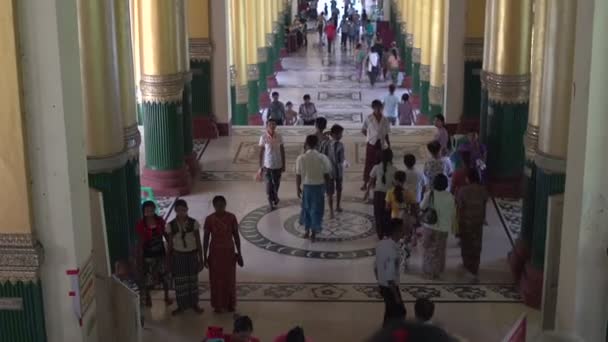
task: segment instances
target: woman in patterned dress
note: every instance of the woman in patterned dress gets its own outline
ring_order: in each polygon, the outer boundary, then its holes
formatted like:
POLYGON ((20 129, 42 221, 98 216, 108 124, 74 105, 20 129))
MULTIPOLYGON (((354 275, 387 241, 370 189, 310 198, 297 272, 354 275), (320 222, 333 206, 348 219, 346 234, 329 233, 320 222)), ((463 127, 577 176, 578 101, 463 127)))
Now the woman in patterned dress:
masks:
POLYGON ((483 228, 486 212, 486 205, 488 198, 487 190, 480 183, 479 173, 474 169, 470 169, 468 176, 468 184, 459 189, 457 195, 457 199, 459 226, 459 232, 461 244, 461 254, 463 261, 463 265, 468 272, 472 281, 477 281, 479 269, 482 246, 483 228))
POLYGON ((434 208, 437 214, 437 222, 434 224, 423 223, 425 230, 425 236, 423 244, 424 251, 423 258, 423 272, 426 277, 432 279, 438 279, 445 268, 446 250, 447 238, 454 224, 456 213, 455 201, 453 195, 447 190, 448 186, 448 180, 445 175, 441 174, 434 177, 433 186, 433 190, 429 191, 425 194, 421 204, 421 209, 434 208))
POLYGON ((226 199, 222 196, 217 196, 213 198, 213 204, 215 212, 207 217, 204 224, 204 240, 203 245, 204 255, 204 263, 209 269, 209 275, 211 295, 211 304, 216 313, 230 312, 234 312, 236 305, 236 263, 243 267, 243 259, 241 253, 240 239, 238 229, 238 223, 235 215, 225 210, 226 206, 226 199))
POLYGON ((451 163, 449 159, 442 157, 441 152, 441 144, 437 141, 433 141, 427 144, 427 149, 432 157, 425 163, 423 172, 426 178, 426 184, 430 187, 433 183, 436 175, 442 174, 448 177, 448 184, 453 172, 451 163))
POLYGON ((146 306, 152 306, 150 292, 157 284, 162 283, 164 292, 165 301, 167 305, 173 304, 168 295, 169 285, 169 274, 166 263, 166 253, 163 240, 165 236, 165 223, 164 219, 156 214, 156 207, 153 201, 147 201, 142 204, 143 217, 137 224, 135 229, 138 236, 137 257, 138 263, 143 280, 142 293, 146 306))

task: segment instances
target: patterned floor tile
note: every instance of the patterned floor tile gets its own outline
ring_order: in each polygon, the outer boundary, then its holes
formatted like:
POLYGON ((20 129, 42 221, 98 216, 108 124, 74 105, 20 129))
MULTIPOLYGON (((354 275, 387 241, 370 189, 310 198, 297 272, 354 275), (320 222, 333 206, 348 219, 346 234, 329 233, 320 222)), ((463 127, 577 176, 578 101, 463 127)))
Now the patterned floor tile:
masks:
POLYGON ((519 236, 521 232, 522 218, 522 199, 493 198, 494 204, 502 222, 506 230, 510 237, 511 241, 515 241, 519 236))
POLYGON ((361 101, 361 92, 357 91, 323 91, 318 93, 317 99, 320 101, 333 101, 337 100, 352 101, 361 101))

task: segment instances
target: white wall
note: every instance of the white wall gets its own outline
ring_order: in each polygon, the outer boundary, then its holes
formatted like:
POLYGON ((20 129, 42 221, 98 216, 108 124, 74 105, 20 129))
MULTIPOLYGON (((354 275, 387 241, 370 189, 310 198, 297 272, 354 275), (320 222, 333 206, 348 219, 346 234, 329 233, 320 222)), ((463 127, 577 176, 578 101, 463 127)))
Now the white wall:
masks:
POLYGON ((72 299, 68 296, 71 286, 65 270, 78 268, 91 253, 91 243, 86 160, 81 90, 76 1, 54 0, 18 0, 18 6, 26 125, 35 231, 44 248, 44 257, 41 272, 48 342, 81 341, 83 337, 72 307, 72 299))
POLYGON ((211 8, 210 10, 211 28, 210 32, 213 49, 211 64, 212 68, 212 97, 213 113, 216 117, 218 123, 231 123, 230 79, 229 50, 229 41, 228 32, 229 20, 227 20, 229 13, 229 2, 224 0, 211 0, 210 4, 211 8))

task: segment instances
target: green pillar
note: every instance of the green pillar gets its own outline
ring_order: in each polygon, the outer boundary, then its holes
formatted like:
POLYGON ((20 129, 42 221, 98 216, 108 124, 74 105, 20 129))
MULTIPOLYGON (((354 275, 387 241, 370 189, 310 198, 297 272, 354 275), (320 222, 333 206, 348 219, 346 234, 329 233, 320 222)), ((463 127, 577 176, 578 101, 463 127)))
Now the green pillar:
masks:
POLYGON ((268 47, 262 47, 258 49, 258 90, 260 95, 268 91, 267 81, 267 77, 269 73, 268 66, 268 47))
POLYGON ((128 156, 126 152, 123 152, 118 155, 109 158, 99 159, 95 159, 89 158, 89 186, 101 192, 103 196, 104 215, 105 219, 109 259, 111 267, 115 265, 116 261, 129 259, 135 242, 131 220, 129 216, 129 206, 127 186, 127 164, 128 156))
POLYGON ((3 256, 0 268, 0 298, 9 302, 14 302, 17 306, 15 310, 5 309, 0 310, 0 341, 15 342, 43 342, 47 341, 45 326, 44 308, 42 286, 39 276, 39 271, 42 251, 40 245, 31 234, 0 234, 0 250, 3 256))
POLYGON ((432 118, 436 115, 443 113, 443 100, 444 86, 430 86, 429 91, 429 117, 432 118))
POLYGON ((420 60, 420 48, 413 48, 412 53, 412 92, 415 94, 420 95, 421 91, 420 86, 421 81, 420 76, 420 65, 421 67, 420 60))
POLYGON ((184 150, 184 154, 185 158, 190 158, 193 153, 193 139, 192 116, 192 88, 191 83, 193 78, 191 72, 184 72, 184 83, 182 105, 183 127, 183 133, 182 133, 184 142, 183 144, 184 150))
POLYGON ((532 240, 534 229, 535 211, 536 213, 535 204, 536 185, 537 171, 537 167, 532 156, 532 158, 526 158, 524 169, 524 178, 523 185, 524 185, 521 227, 521 232, 519 237, 529 248, 532 244, 532 240))
POLYGON ((493 179, 512 180, 519 179, 522 175, 525 159, 524 135, 527 127, 529 100, 529 74, 523 75, 500 75, 483 71, 484 90, 482 90, 481 123, 482 138, 488 149, 488 158, 487 165, 489 177, 493 179))
POLYGON ((431 113, 429 100, 430 80, 430 66, 421 64, 419 69, 420 89, 421 102, 420 109, 422 113, 426 116, 430 118, 431 117, 431 113))
POLYGON ((481 90, 481 81, 480 76, 482 68, 482 60, 466 60, 464 70, 464 85, 463 90, 464 94, 463 115, 464 119, 472 119, 479 120, 480 116, 481 90))
POLYGON ((193 117, 210 117, 212 112, 211 73, 211 64, 209 59, 191 59, 190 63, 190 67, 192 75, 191 86, 191 107, 193 117))
POLYGON ((248 68, 248 101, 247 105, 248 115, 257 115, 259 112, 259 73, 258 64, 252 64, 247 66, 248 68))
MULTIPOLYGON (((536 173, 535 188, 533 228, 531 256, 531 263, 538 269, 544 269, 544 264, 547 228, 547 223, 548 205, 549 197, 555 195, 564 193, 565 189, 565 172, 556 170, 549 170, 538 165, 536 173)), ((546 157, 537 156, 537 162, 539 157, 543 159, 546 157)), ((565 162, 563 161, 563 165, 565 171, 565 162)))
POLYGON ((141 212, 140 208, 141 198, 140 167, 139 158, 139 150, 141 142, 140 134, 137 126, 135 125, 125 129, 125 143, 128 158, 125 166, 126 188, 127 201, 128 223, 128 227, 134 227, 141 217, 141 212))
POLYGON ((407 33, 406 36, 406 40, 405 57, 406 75, 410 77, 413 73, 413 41, 413 36, 411 33, 407 33))

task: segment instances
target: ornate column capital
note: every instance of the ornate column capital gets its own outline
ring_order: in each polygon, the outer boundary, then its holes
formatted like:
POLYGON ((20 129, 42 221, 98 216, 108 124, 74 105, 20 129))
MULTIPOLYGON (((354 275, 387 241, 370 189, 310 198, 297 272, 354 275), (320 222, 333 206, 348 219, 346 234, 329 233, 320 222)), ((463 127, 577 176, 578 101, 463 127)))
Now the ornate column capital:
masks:
POLYGON ((419 64, 421 61, 421 52, 420 48, 418 48, 414 47, 412 51, 412 58, 413 62, 419 64))
POLYGON ((115 154, 107 156, 97 157, 87 156, 87 168, 89 174, 93 174, 108 173, 123 167, 131 157, 131 153, 128 153, 128 149, 124 148, 126 149, 115 154))
POLYGON ((236 103, 239 104, 247 104, 248 100, 248 94, 249 94, 247 85, 238 85, 235 87, 236 95, 236 103))
POLYGON ((236 86, 237 82, 237 70, 235 65, 230 65, 229 69, 230 85, 231 86, 233 87, 236 86))
POLYGON ((184 84, 189 83, 192 81, 193 76, 193 72, 189 70, 188 71, 184 71, 182 72, 183 80, 184 84))
POLYGON ((267 48, 265 47, 260 47, 257 49, 258 63, 263 63, 267 61, 267 48))
POLYGON ((412 48, 413 48, 413 38, 414 40, 413 34, 408 32, 407 34, 406 32, 406 43, 407 47, 412 48))
POLYGON ((184 84, 184 80, 183 73, 175 73, 177 74, 163 75, 141 75, 140 88, 143 102, 162 103, 174 103, 182 101, 182 95, 184 84))
POLYGON ((251 64, 247 65, 247 77, 248 81, 255 81, 259 80, 259 69, 257 64, 251 64))
POLYGON ((209 38, 190 38, 189 41, 190 59, 196 61, 207 61, 211 59, 212 54, 213 50, 213 46, 209 38))
POLYGON ((476 61, 482 61, 484 52, 484 38, 473 38, 469 37, 465 39, 464 48, 464 55, 465 61, 469 62, 476 61))
POLYGON ((521 75, 502 75, 483 70, 481 74, 482 87, 488 91, 489 100, 497 103, 514 104, 521 104, 529 102, 530 84, 530 75, 529 73, 521 75))
POLYGON ((129 160, 134 160, 139 158, 139 148, 141 144, 141 136, 138 127, 137 123, 124 129, 124 136, 126 149, 128 156, 129 160))
POLYGON ((438 105, 443 106, 444 96, 444 87, 442 86, 431 86, 429 89, 429 102, 434 105, 438 105))
POLYGON ((420 74, 420 80, 425 82, 429 82, 430 80, 430 66, 428 65, 422 65, 421 63, 419 72, 420 74))
POLYGON ((566 170, 566 159, 559 157, 546 154, 538 150, 534 157, 534 161, 537 167, 545 171, 553 173, 558 173, 565 174, 566 170))
POLYGON ((39 278, 39 269, 43 260, 43 250, 42 246, 35 238, 32 234, 0 234, 0 284, 7 282, 37 282, 39 278))
POLYGON ((524 136, 524 142, 526 157, 529 160, 534 160, 535 157, 538 151, 539 127, 532 125, 528 123, 526 133, 524 136))

